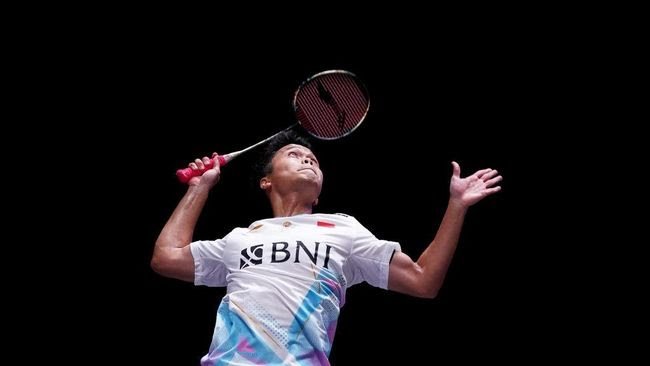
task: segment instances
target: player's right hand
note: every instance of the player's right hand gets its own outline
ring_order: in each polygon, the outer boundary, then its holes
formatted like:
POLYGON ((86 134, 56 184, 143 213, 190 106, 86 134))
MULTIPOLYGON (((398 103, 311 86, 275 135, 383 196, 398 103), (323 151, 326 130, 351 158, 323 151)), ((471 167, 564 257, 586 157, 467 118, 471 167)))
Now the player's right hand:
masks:
POLYGON ((205 171, 202 175, 193 177, 188 181, 188 185, 191 186, 206 185, 211 188, 219 181, 220 177, 220 166, 219 162, 217 158, 218 154, 216 152, 212 154, 212 158, 208 158, 207 155, 200 159, 195 159, 194 162, 189 163, 188 165, 192 170, 205 171), (206 170, 205 169, 211 165, 214 165, 206 170))

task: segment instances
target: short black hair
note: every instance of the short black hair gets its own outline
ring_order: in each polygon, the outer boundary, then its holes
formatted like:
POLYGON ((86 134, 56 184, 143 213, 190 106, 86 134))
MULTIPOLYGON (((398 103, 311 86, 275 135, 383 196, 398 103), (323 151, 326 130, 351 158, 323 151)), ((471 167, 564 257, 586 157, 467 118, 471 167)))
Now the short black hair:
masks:
POLYGON ((276 136, 266 144, 261 152, 257 162, 254 167, 254 172, 252 177, 253 183, 256 187, 259 183, 260 179, 272 172, 272 160, 278 150, 279 150, 285 146, 292 144, 300 145, 312 150, 312 146, 307 137, 292 130, 282 132, 276 136))

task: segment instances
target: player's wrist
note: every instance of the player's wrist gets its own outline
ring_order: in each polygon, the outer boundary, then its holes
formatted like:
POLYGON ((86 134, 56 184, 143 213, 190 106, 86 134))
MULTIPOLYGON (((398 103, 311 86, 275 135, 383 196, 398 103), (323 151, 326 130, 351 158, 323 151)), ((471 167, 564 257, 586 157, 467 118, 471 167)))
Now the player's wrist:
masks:
POLYGON ((469 205, 465 203, 462 199, 454 197, 450 197, 448 204, 448 207, 453 209, 466 210, 469 208, 469 205))
POLYGON ((191 185, 188 186, 188 189, 187 194, 200 195, 204 194, 207 195, 216 183, 199 182, 199 183, 191 185))

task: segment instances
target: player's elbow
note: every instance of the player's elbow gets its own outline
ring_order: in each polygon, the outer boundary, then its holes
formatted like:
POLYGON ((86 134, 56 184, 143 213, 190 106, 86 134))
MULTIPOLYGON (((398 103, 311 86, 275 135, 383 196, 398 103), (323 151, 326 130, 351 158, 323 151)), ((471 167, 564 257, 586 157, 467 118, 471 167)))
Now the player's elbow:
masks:
POLYGON ((440 288, 440 283, 423 269, 422 268, 418 268, 417 272, 415 272, 414 280, 411 287, 413 292, 412 295, 416 297, 428 299, 434 299, 438 295, 438 291, 440 288))
POLYGON ((152 257, 150 264, 152 270, 160 275, 167 277, 171 276, 174 267, 172 258, 164 253, 156 252, 152 257))
POLYGON ((431 299, 432 299, 436 298, 438 294, 438 289, 436 288, 432 288, 422 287, 417 289, 413 295, 420 298, 431 299))
POLYGON ((153 271, 159 274, 164 275, 165 268, 164 259, 159 257, 161 256, 159 255, 154 255, 150 261, 150 265, 153 271))
POLYGON ((437 297, 438 293, 438 291, 436 290, 428 290, 430 291, 426 291, 421 297, 428 299, 433 299, 437 297))
POLYGON ((416 282, 407 287, 401 288, 401 289, 396 287, 392 289, 414 297, 426 299, 433 299, 437 297, 438 293, 438 287, 433 287, 428 284, 420 282, 416 282))

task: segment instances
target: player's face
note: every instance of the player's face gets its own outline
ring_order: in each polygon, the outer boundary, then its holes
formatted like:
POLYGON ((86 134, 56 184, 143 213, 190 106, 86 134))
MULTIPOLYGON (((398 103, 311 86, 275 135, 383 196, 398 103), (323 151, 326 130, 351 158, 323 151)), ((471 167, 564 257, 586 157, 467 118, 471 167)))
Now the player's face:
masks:
POLYGON ((274 186, 279 189, 283 188, 292 190, 298 188, 305 188, 310 187, 309 191, 315 191, 316 195, 320 194, 323 179, 323 175, 320 169, 318 161, 310 149, 300 145, 294 144, 290 144, 278 150, 274 156, 272 162, 273 168, 270 177, 274 186))

